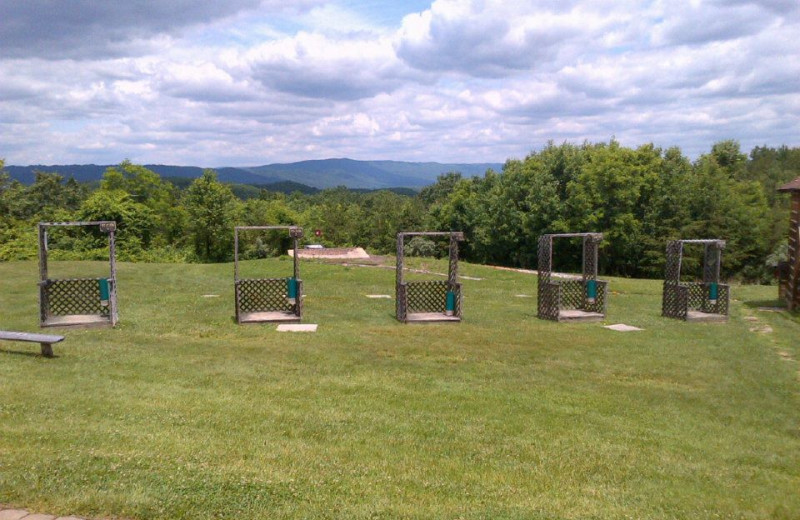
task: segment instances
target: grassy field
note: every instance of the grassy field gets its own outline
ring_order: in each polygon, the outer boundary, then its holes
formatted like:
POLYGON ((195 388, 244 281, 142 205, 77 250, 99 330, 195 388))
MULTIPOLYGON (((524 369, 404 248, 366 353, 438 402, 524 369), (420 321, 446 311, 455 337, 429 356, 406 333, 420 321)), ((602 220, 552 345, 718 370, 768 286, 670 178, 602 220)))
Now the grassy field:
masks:
MULTIPOLYGON (((232 265, 119 265, 120 324, 116 329, 68 330, 53 359, 41 358, 36 344, 0 342, 0 503, 53 513, 132 518, 688 518, 800 518, 800 321, 783 313, 757 309, 775 303, 775 287, 734 287, 731 320, 726 324, 692 324, 660 318, 660 281, 612 279, 608 321, 645 327, 643 332, 621 333, 603 329, 601 324, 558 324, 535 319, 535 298, 518 298, 518 294, 535 295, 535 276, 463 264, 460 273, 483 280, 464 280, 464 322, 458 325, 402 325, 393 320, 394 300, 367 300, 365 294, 393 294, 394 273, 390 270, 304 263, 301 270, 307 293, 305 322, 320 324, 317 334, 277 333, 273 325, 237 326, 233 320, 232 265)), ((0 263, 0 329, 37 331, 37 268, 34 262, 0 263)), ((290 273, 289 259, 265 261, 265 274, 290 273)), ((56 266, 61 273, 82 273, 79 263, 56 266)))

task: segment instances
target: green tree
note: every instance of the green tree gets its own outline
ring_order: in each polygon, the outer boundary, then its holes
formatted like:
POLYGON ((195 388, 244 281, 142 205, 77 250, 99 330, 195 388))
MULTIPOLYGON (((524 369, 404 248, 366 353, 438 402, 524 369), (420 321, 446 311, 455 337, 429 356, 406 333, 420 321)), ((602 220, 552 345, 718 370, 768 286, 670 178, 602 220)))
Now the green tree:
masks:
POLYGON ((671 239, 680 239, 682 230, 690 221, 688 202, 690 193, 690 183, 693 173, 691 163, 676 146, 666 151, 660 164, 659 174, 647 188, 649 195, 646 201, 642 201, 642 233, 643 249, 639 273, 648 277, 658 278, 663 276, 665 263, 665 243, 671 239))
POLYGON ((153 233, 146 241, 156 247, 162 248, 169 245, 181 247, 185 240, 185 231, 188 216, 185 211, 178 203, 179 193, 176 187, 170 183, 165 181, 156 173, 140 165, 133 164, 129 160, 125 160, 118 167, 109 167, 104 173, 100 188, 105 191, 121 190, 128 194, 134 201, 150 208, 153 221, 152 225, 153 233))
POLYGON ((754 181, 741 181, 731 177, 729 168, 720 165, 714 153, 700 156, 694 166, 694 173, 689 186, 688 206, 690 211, 690 221, 682 230, 682 235, 687 238, 724 238, 728 243, 723 262, 726 273, 739 274, 748 280, 765 279, 764 259, 770 251, 768 235, 770 216, 769 208, 761 185, 754 181))
POLYGON ((605 233, 604 257, 607 269, 626 276, 635 275, 639 270, 643 252, 643 236, 642 221, 645 207, 650 196, 649 187, 656 183, 660 166, 660 151, 651 145, 646 145, 636 150, 622 147, 614 140, 607 145, 601 144, 586 149, 587 156, 576 179, 568 184, 568 206, 570 213, 569 220, 574 230, 601 232, 605 233))
POLYGON ((730 177, 736 179, 743 179, 746 172, 746 168, 747 156, 741 152, 739 142, 735 140, 724 140, 713 144, 710 156, 721 170, 723 172, 730 177))
POLYGON ((447 172, 449 173, 440 174, 434 184, 424 187, 420 192, 418 196, 425 206, 442 203, 452 192, 458 182, 462 180, 462 174, 458 172, 447 172))
POLYGON ((462 179, 455 183, 451 192, 443 202, 432 207, 428 219, 431 229, 446 231, 461 231, 465 233, 466 242, 460 246, 462 257, 471 261, 486 262, 492 257, 492 234, 487 223, 487 208, 486 204, 487 194, 497 180, 498 174, 490 170, 483 178, 477 177, 462 179))
POLYGON ((237 201, 229 187, 219 182, 216 173, 208 168, 203 174, 192 183, 186 191, 183 202, 189 217, 189 229, 195 253, 200 260, 216 262, 230 260, 233 254, 232 247, 234 218, 237 211, 237 201))
POLYGON ((14 200, 11 211, 17 218, 25 220, 56 220, 63 219, 65 214, 69 214, 78 208, 88 193, 86 187, 79 184, 72 177, 65 185, 63 176, 57 173, 49 173, 38 171, 35 174, 35 180, 33 184, 25 188, 14 200))
POLYGON ((383 253, 389 253, 395 250, 397 233, 401 231, 420 229, 422 222, 422 212, 420 202, 415 198, 397 194, 384 190, 363 195, 361 203, 362 218, 358 221, 356 230, 357 236, 355 241, 374 252, 383 253))
POLYGON ((491 263, 526 267, 536 266, 538 251, 538 237, 543 233, 554 228, 562 217, 562 206, 558 193, 558 182, 538 155, 534 154, 522 161, 507 161, 501 175, 490 174, 485 177, 492 180, 485 193, 483 212, 484 216, 477 226, 477 235, 487 242, 483 245, 484 257, 491 263))
MULTIPOLYGON (((101 221, 108 220, 115 221, 117 225, 116 238, 118 249, 119 258, 123 260, 136 260, 145 258, 144 252, 151 246, 154 222, 152 210, 145 205, 135 201, 129 194, 119 189, 110 190, 102 189, 94 192, 81 206, 78 212, 78 219, 85 221, 101 221)), ((98 233, 93 235, 92 245, 87 245, 84 249, 99 249, 104 250, 106 246, 105 234, 98 233)))
POLYGON ((0 225, 6 225, 10 222, 12 205, 12 200, 16 198, 14 192, 16 188, 9 175, 4 169, 4 160, 0 158, 0 225))

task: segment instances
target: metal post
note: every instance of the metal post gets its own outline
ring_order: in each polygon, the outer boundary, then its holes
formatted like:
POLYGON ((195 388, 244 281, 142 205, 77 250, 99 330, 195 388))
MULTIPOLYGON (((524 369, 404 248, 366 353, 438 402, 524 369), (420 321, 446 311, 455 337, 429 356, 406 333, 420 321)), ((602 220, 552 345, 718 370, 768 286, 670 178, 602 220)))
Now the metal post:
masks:
POLYGON ((398 320, 405 321, 406 315, 405 309, 406 305, 405 296, 402 291, 403 280, 404 256, 404 233, 397 233, 396 258, 396 292, 395 296, 396 304, 396 316, 398 320))
POLYGON ((47 230, 45 225, 39 223, 38 228, 39 254, 39 272, 40 276, 39 285, 40 321, 42 327, 48 318, 49 310, 49 304, 47 292, 48 269, 47 266, 47 230))
POLYGON ((234 278, 235 282, 238 281, 239 277, 238 256, 239 248, 238 232, 238 228, 235 227, 234 232, 234 278))
POLYGON ((299 279, 298 253, 298 237, 294 233, 292 237, 293 243, 293 275, 294 279, 299 279))
POLYGON ((111 228, 109 232, 110 277, 112 282, 109 298, 109 313, 112 326, 116 325, 119 318, 117 303, 117 289, 115 251, 115 228, 111 228))
POLYGON ((455 291, 457 281, 458 263, 458 242, 456 234, 451 234, 450 238, 449 251, 448 287, 448 291, 455 291))

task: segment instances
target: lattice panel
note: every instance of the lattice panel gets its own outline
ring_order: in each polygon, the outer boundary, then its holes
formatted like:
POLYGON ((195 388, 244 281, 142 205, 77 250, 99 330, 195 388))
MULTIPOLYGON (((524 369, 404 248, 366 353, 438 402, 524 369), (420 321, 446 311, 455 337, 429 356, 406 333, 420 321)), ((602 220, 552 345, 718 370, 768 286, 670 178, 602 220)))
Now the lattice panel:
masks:
POLYGON ((708 285, 700 283, 684 283, 677 285, 665 282, 662 300, 662 316, 682 319, 686 318, 688 311, 693 310, 709 313, 727 315, 729 311, 729 286, 725 284, 718 284, 718 298, 716 304, 712 304, 709 299, 709 290, 708 285))
POLYGON ((565 280, 559 282, 561 289, 561 303, 560 310, 579 309, 583 309, 585 299, 584 286, 582 280, 565 280))
MULTIPOLYGON (((237 281, 235 287, 237 300, 239 304, 239 311, 244 313, 257 312, 275 312, 280 311, 295 312, 297 306, 287 301, 287 278, 273 278, 271 279, 242 279, 237 281)), ((301 297, 299 289, 297 297, 301 297)))
POLYGON ((538 317, 544 319, 558 320, 559 312, 559 301, 560 289, 557 284, 547 283, 548 284, 539 283, 538 292, 538 317))
POLYGON ((538 318, 558 320, 559 311, 566 310, 580 310, 605 314, 607 291, 607 281, 597 280, 597 291, 594 303, 589 303, 588 299, 586 282, 577 278, 577 280, 561 280, 547 284, 540 284, 538 290, 538 318))
POLYGON ((716 310, 710 311, 719 314, 728 315, 729 313, 730 291, 730 287, 726 284, 719 284, 719 295, 718 302, 716 306, 716 310))
POLYGON ((598 257, 598 250, 599 242, 592 236, 588 236, 584 238, 583 249, 584 259, 583 272, 585 277, 592 278, 597 277, 598 257))
POLYGON ((708 244, 705 248, 703 272, 703 282, 719 282, 719 272, 721 260, 721 250, 714 244, 708 244))
POLYGON ((682 284, 688 288, 688 295, 687 308, 690 310, 703 310, 707 301, 708 293, 708 288, 703 283, 687 283, 682 284))
POLYGON ((44 285, 46 308, 44 312, 45 316, 95 315, 110 316, 110 309, 108 305, 101 305, 100 297, 99 278, 83 278, 81 279, 65 279, 47 280, 44 285))
MULTIPOLYGON (((443 281, 423 281, 407 282, 406 286, 407 288, 406 300, 408 313, 437 312, 444 313, 446 310, 446 295, 448 288, 448 282, 443 281)), ((460 300, 460 295, 457 294, 457 300, 460 300)))
POLYGON ((689 292, 688 287, 669 282, 664 283, 662 298, 662 316, 682 319, 686 318, 688 308, 689 292))
POLYGON ((724 284, 718 284, 718 296, 716 304, 712 304, 709 299, 709 290, 708 285, 698 283, 696 284, 687 284, 689 292, 688 305, 688 310, 697 310, 702 312, 726 315, 728 314, 729 296, 729 286, 724 284))
POLYGON ((674 284, 678 283, 680 276, 680 271, 682 252, 682 243, 679 241, 671 241, 667 244, 666 253, 666 267, 665 280, 674 284))
POLYGON ((540 288, 545 286, 550 280, 552 268, 552 260, 551 256, 552 244, 552 240, 547 234, 539 237, 538 246, 538 279, 540 288))

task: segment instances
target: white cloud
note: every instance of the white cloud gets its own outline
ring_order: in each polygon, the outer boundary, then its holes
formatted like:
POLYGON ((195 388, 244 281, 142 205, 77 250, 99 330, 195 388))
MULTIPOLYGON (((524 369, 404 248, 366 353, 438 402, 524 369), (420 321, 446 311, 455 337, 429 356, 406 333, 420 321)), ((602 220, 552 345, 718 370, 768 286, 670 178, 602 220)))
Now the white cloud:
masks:
POLYGON ((450 0, 438 0, 427 8, 414 3, 404 18, 394 2, 391 16, 381 14, 382 3, 309 0, 294 9, 276 1, 243 0, 211 5, 154 1, 145 11, 115 3, 75 1, 72 13, 56 10, 40 15, 42 2, 0 2, 7 17, 0 26, 0 155, 10 164, 138 161, 209 166, 240 165, 330 157, 491 162, 522 156, 550 140, 617 140, 632 146, 652 141, 661 146, 679 145, 692 156, 707 151, 716 139, 739 138, 744 149, 757 144, 800 145, 800 50, 795 42, 800 31, 800 10, 794 0, 649 2, 450 0))
POLYGON ((515 71, 525 70, 554 59, 561 44, 579 34, 580 28, 576 20, 567 14, 559 13, 538 12, 523 8, 524 4, 503 1, 465 2, 454 0, 438 0, 426 12, 407 16, 403 21, 396 47, 398 55, 411 65, 422 70, 445 71, 457 71, 472 75, 488 77, 511 74, 515 71))
POLYGON ((769 26, 774 20, 773 14, 751 3, 739 5, 716 5, 709 3, 699 3, 695 5, 679 2, 670 4, 664 21, 653 28, 653 41, 658 45, 675 45, 686 44, 693 45, 740 38, 755 34, 769 26))
POLYGON ((294 37, 266 43, 247 52, 247 60, 251 68, 253 77, 268 88, 305 97, 334 100, 353 100, 393 91, 406 80, 419 80, 423 75, 412 71, 395 56, 390 40, 383 38, 371 39, 351 38, 335 40, 319 34, 300 32, 294 37))

